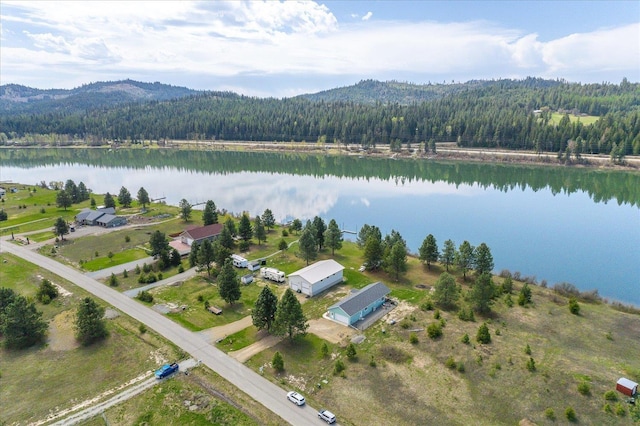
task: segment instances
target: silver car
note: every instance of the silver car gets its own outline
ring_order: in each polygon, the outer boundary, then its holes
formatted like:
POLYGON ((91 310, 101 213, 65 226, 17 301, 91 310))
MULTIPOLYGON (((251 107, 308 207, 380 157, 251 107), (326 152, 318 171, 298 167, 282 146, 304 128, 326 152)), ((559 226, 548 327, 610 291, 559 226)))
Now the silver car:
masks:
POLYGON ((332 424, 336 422, 336 416, 328 410, 323 409, 318 412, 318 417, 329 424, 332 424))
POLYGON ((306 401, 304 397, 300 394, 296 392, 292 391, 291 391, 287 393, 287 399, 297 405, 300 406, 304 405, 306 401))

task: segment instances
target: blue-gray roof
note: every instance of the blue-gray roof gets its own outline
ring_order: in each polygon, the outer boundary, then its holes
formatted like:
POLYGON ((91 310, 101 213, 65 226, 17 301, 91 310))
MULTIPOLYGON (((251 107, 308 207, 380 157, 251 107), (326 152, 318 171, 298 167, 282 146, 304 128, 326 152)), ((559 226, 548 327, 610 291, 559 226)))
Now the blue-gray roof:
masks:
POLYGON ((85 220, 89 222, 91 222, 95 221, 105 215, 105 213, 100 211, 93 211, 88 215, 86 216, 85 220))
POLYGON ((360 311, 364 309, 376 300, 387 296, 390 292, 389 288, 379 281, 368 285, 357 292, 350 295, 336 304, 332 305, 329 309, 336 308, 342 309, 347 315, 352 316, 360 311))

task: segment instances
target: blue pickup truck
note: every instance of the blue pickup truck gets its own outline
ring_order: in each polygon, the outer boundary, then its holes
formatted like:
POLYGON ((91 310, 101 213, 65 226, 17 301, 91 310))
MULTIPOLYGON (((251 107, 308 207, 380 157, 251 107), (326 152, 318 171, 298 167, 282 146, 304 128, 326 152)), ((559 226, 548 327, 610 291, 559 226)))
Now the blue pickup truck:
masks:
POLYGON ((179 371, 179 366, 176 362, 171 364, 166 364, 156 371, 155 370, 155 375, 157 379, 162 379, 167 377, 175 372, 179 371))

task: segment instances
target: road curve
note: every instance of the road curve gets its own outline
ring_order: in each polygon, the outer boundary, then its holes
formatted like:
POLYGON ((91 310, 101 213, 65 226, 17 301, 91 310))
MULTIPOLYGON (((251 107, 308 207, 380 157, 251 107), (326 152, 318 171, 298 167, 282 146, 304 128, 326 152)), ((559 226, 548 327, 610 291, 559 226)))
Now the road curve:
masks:
POLYGON ((316 410, 309 406, 297 407, 287 400, 285 391, 242 364, 228 356, 195 333, 189 331, 160 314, 142 305, 128 297, 71 268, 23 247, 1 239, 0 244, 0 252, 4 251, 18 256, 71 282, 145 325, 176 345, 211 369, 290 424, 295 425, 306 425, 318 422, 316 410))

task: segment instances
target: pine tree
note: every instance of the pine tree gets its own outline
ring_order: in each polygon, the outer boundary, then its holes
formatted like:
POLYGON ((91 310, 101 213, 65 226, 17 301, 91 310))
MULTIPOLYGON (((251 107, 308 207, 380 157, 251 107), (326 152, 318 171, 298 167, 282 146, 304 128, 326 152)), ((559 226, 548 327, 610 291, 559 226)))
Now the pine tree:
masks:
POLYGON ((455 260, 456 251, 455 244, 450 238, 444 242, 444 244, 440 258, 440 262, 446 266, 446 271, 449 272, 449 266, 453 264, 455 260))
POLYGON ((430 269, 430 264, 438 260, 439 254, 437 244, 435 237, 430 233, 425 239, 422 244, 419 250, 419 259, 427 264, 428 269, 430 269))
POLYGON ((208 277, 212 276, 211 275, 211 267, 214 260, 214 252, 212 244, 210 240, 206 239, 200 244, 198 250, 197 261, 197 265, 202 268, 206 268, 208 277))
POLYGON ((300 304, 292 290, 288 287, 278 303, 274 323, 274 334, 281 335, 287 335, 291 340, 298 335, 305 335, 308 328, 307 318, 304 315, 300 304))
POLYGON ((205 205, 203 210, 202 219, 205 226, 218 223, 218 219, 217 208, 215 204, 212 200, 208 200, 205 205))
POLYGON ((189 221, 191 216, 192 210, 192 205, 184 198, 179 202, 180 214, 182 218, 185 222, 189 221))
POLYGON ((317 256, 317 245, 313 234, 311 228, 305 228, 300 237, 298 244, 300 252, 301 257, 305 260, 308 266, 310 260, 314 260, 317 256))
POLYGON ((105 209, 106 208, 115 208, 116 206, 115 201, 112 195, 108 192, 107 192, 104 197, 104 201, 103 201, 105 209))
POLYGON ((262 221, 265 227, 269 230, 271 230, 275 225, 275 219, 273 214, 271 210, 266 208, 262 216, 262 221))
POLYGON ((490 249, 485 243, 481 243, 475 250, 474 256, 475 258, 475 270, 478 275, 485 273, 490 273, 494 268, 494 264, 490 249))
POLYGON ((399 278, 399 273, 407 271, 407 251, 405 246, 402 242, 398 241, 392 246, 389 254, 385 260, 388 270, 395 274, 396 282, 399 278))
POLYGON ((479 328, 477 334, 476 339, 479 343, 486 344, 490 343, 491 341, 491 336, 488 327, 484 322, 479 328))
POLYGON ((0 330, 0 334, 4 339, 4 346, 8 349, 23 349, 34 345, 43 341, 48 327, 46 322, 42 318, 42 312, 37 311, 34 303, 29 301, 24 297, 6 289, 0 289, 0 330))
POLYGON ((254 232, 255 236, 258 241, 258 244, 261 244, 262 241, 266 241, 266 231, 261 219, 260 216, 256 216, 255 220, 254 221, 254 232))
POLYGON ((227 302, 229 305, 241 298, 240 282, 231 260, 230 258, 227 258, 224 263, 217 278, 220 297, 227 302))
POLYGON ((436 303, 445 308, 453 307, 457 301, 459 296, 459 292, 454 277, 445 271, 439 277, 435 285, 435 289, 433 299, 436 303))
POLYGON ((126 208, 129 208, 131 204, 132 200, 132 198, 130 192, 123 186, 122 186, 119 193, 118 197, 118 201, 120 205, 126 208))
POLYGON ((315 216, 312 223, 314 231, 314 237, 316 242, 318 246, 318 251, 322 250, 324 246, 324 234, 327 228, 323 220, 319 216, 315 216))
POLYGON ((147 191, 142 187, 138 191, 137 195, 137 199, 138 203, 142 205, 143 209, 145 209, 146 205, 150 203, 150 199, 147 191))
POLYGON ((466 280, 466 272, 470 270, 474 264, 474 248, 469 242, 465 240, 460 246, 456 256, 455 262, 459 269, 462 270, 464 279, 466 280))
POLYGON ((252 320, 253 324, 258 330, 263 329, 270 331, 274 322, 277 308, 278 299, 267 285, 261 291, 255 304, 252 313, 252 320))
POLYGON ((105 338, 108 334, 105 321, 103 318, 105 309, 97 304, 93 299, 87 297, 82 300, 78 308, 75 322, 76 334, 77 340, 84 346, 89 345, 98 340, 105 338))
POLYGON ((66 209, 72 205, 72 199, 70 195, 64 190, 60 190, 57 192, 56 199, 56 203, 58 207, 62 207, 66 212, 66 209))
POLYGON ((469 297, 476 311, 483 314, 487 314, 491 312, 491 307, 492 299, 495 294, 495 288, 490 273, 484 273, 477 278, 470 292, 469 297))
POLYGON ((249 216, 244 212, 241 217, 240 222, 238 227, 238 231, 240 238, 245 241, 250 241, 253 236, 253 230, 250 221, 249 216))
POLYGON ((60 237, 61 240, 64 240, 64 235, 69 233, 69 227, 66 221, 61 217, 59 217, 54 224, 54 231, 55 235, 60 237))
POLYGON ((325 232, 325 238, 326 246, 332 250, 332 257, 334 254, 336 249, 338 250, 342 247, 343 237, 342 232, 339 227, 337 222, 332 218, 325 232))

